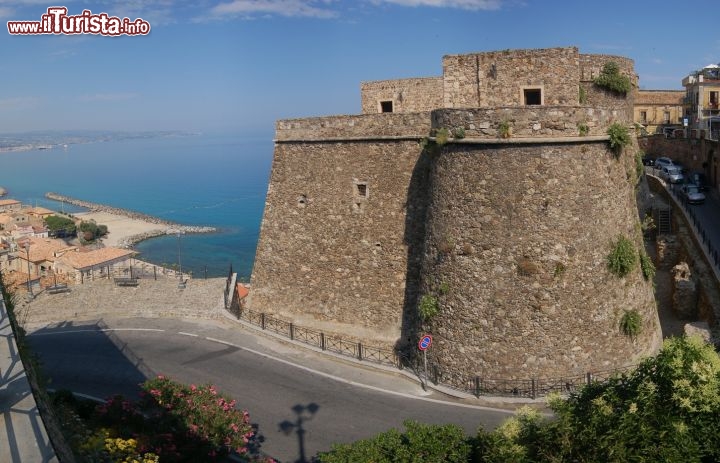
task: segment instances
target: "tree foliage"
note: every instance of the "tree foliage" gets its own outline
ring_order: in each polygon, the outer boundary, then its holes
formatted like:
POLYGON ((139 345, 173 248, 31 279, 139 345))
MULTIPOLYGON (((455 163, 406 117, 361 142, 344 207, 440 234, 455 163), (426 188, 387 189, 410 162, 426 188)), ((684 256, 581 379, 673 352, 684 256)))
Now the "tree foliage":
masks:
POLYGON ((601 382, 592 383, 565 399, 557 396, 549 401, 555 416, 547 419, 536 410, 526 407, 493 431, 479 430, 476 436, 463 438, 460 430, 451 426, 434 426, 406 423, 407 432, 392 430, 372 438, 354 443, 334 446, 330 452, 318 454, 321 463, 369 462, 382 463, 417 462, 517 463, 564 462, 647 462, 690 462, 707 463, 720 461, 720 444, 717 437, 720 433, 720 358, 712 346, 697 338, 678 337, 667 340, 658 356, 644 360, 635 370, 601 382))
POLYGON ((463 463, 468 461, 471 449, 469 442, 462 429, 455 425, 428 425, 409 420, 404 422, 405 432, 401 432, 395 429, 382 433, 372 438, 349 444, 334 445, 331 451, 318 454, 318 460, 322 463, 351 463, 362 462, 385 463, 463 463))
POLYGON ((74 221, 70 218, 53 215, 44 218, 45 225, 48 229, 50 235, 56 237, 72 237, 77 235, 77 228, 74 221))
POLYGON ((79 230, 82 234, 81 238, 85 241, 93 241, 101 237, 106 235, 108 233, 108 229, 106 225, 99 225, 92 221, 82 221, 79 226, 79 230))

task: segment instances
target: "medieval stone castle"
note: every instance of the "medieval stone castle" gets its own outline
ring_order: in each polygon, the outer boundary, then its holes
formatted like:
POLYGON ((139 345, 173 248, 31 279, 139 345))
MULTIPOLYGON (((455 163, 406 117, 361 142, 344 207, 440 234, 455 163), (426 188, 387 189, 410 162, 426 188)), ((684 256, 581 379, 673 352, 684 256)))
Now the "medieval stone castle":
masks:
POLYGON ((420 333, 432 333, 435 342, 427 354, 443 379, 451 382, 466 374, 513 379, 562 376, 623 366, 658 349, 661 338, 652 285, 644 280, 639 267, 622 279, 610 273, 606 259, 613 243, 621 234, 642 248, 633 176, 637 146, 635 140, 618 156, 609 148, 607 128, 616 122, 632 126, 634 91, 621 96, 592 84, 606 63, 612 61, 638 86, 632 61, 624 57, 580 54, 576 47, 502 51, 444 56, 442 77, 414 78, 362 83, 362 114, 277 121, 272 170, 253 274, 249 306, 327 332, 412 353, 420 333), (640 335, 632 340, 618 329, 624 311, 636 310, 644 320, 640 335), (423 298, 437 303, 438 315, 422 320, 418 307, 423 298))

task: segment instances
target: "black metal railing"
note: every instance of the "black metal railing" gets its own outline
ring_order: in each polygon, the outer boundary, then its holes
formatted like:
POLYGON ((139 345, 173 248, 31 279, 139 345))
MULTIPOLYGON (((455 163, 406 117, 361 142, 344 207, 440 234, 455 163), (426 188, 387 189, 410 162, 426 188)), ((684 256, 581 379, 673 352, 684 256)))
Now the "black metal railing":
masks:
POLYGON ((529 398, 533 399, 553 393, 565 394, 577 391, 583 386, 595 381, 602 381, 613 375, 628 371, 635 366, 629 366, 612 370, 589 372, 581 375, 553 378, 523 379, 507 379, 487 378, 479 376, 445 376, 441 367, 431 360, 426 371, 422 356, 408 356, 390 349, 365 344, 356 340, 346 339, 292 323, 269 314, 245 308, 241 308, 233 313, 237 318, 261 329, 319 349, 359 360, 411 371, 425 385, 431 383, 466 394, 477 396, 499 396, 529 398))

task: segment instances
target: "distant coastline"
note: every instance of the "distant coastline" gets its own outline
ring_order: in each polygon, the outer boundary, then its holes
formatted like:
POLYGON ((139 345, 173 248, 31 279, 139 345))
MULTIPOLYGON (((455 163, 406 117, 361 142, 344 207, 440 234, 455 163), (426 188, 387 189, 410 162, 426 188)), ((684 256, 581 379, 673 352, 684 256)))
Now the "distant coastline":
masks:
POLYGON ((66 151, 70 145, 127 140, 192 136, 199 135, 199 132, 173 131, 123 132, 119 131, 77 131, 59 132, 51 131, 45 132, 36 132, 12 134, 0 134, 0 153, 23 152, 41 150, 51 150, 55 148, 62 148, 66 151))
MULTIPOLYGON (((183 234, 212 233, 217 231, 216 227, 204 226, 184 225, 165 220, 146 214, 134 211, 91 202, 70 197, 51 192, 47 192, 44 196, 48 199, 66 203, 85 208, 91 213, 104 213, 126 218, 135 221, 143 222, 147 224, 157 225, 159 227, 128 236, 123 236, 121 240, 118 244, 118 247, 130 248, 137 243, 150 238, 171 234, 183 234)), ((109 226, 111 235, 114 231, 109 226)))

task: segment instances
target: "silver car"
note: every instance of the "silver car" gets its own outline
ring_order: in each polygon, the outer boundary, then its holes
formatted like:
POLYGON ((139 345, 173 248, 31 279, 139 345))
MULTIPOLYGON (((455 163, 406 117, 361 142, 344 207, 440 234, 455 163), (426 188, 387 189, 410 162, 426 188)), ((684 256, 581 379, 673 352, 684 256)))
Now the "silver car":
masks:
POLYGON ((660 172, 660 176, 669 183, 681 183, 684 181, 684 177, 681 171, 681 169, 676 166, 663 166, 660 172))
POLYGON ((699 187, 693 184, 686 184, 681 187, 681 192, 684 197, 689 204, 702 204, 705 200, 705 195, 700 191, 699 187))

